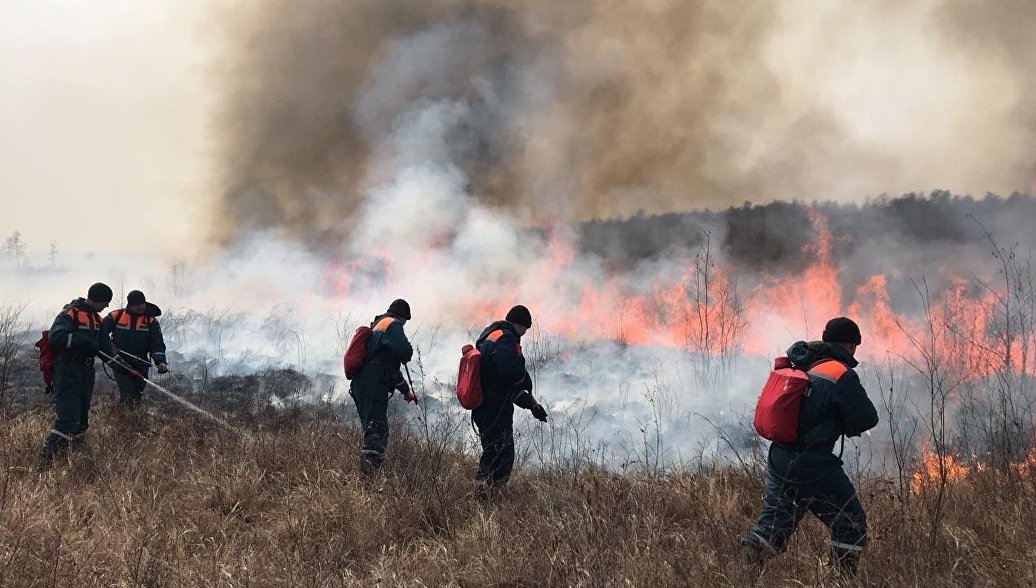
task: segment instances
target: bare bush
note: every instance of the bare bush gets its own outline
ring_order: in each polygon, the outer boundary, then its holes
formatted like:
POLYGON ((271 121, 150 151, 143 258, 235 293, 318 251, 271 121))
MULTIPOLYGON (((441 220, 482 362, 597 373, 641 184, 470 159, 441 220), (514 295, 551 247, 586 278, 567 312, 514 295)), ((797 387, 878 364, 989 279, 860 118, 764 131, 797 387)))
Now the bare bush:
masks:
POLYGON ((7 414, 9 407, 9 395, 14 364, 17 355, 25 345, 28 338, 28 330, 22 319, 25 306, 8 302, 0 305, 0 413, 7 414))
POLYGON ((910 411, 905 401, 907 394, 898 387, 902 385, 894 363, 891 357, 886 359, 885 364, 876 370, 876 379, 879 389, 879 411, 888 434, 888 449, 884 452, 885 458, 892 458, 896 485, 900 499, 907 499, 915 457, 919 422, 910 411))
POLYGON ((926 485, 922 488, 930 498, 925 504, 928 517, 930 541, 934 542, 941 529, 949 477, 947 456, 951 453, 949 442, 952 424, 949 419, 950 399, 966 376, 958 367, 958 362, 954 355, 954 349, 948 348, 944 334, 948 327, 945 316, 939 313, 926 279, 921 276, 921 280, 911 280, 920 300, 923 315, 922 332, 916 333, 900 324, 900 327, 914 348, 915 357, 907 357, 903 359, 919 376, 924 390, 922 401, 925 405, 916 407, 922 421, 926 427, 926 436, 936 460, 937 475, 932 485, 926 485))
POLYGON ((709 376, 719 370, 728 370, 740 352, 744 334, 747 327, 746 308, 738 292, 738 284, 736 278, 718 272, 716 256, 712 248, 711 231, 705 231, 694 258, 694 272, 689 294, 692 305, 685 320, 689 323, 687 347, 694 351, 703 359, 699 377, 705 382, 715 381, 709 376))

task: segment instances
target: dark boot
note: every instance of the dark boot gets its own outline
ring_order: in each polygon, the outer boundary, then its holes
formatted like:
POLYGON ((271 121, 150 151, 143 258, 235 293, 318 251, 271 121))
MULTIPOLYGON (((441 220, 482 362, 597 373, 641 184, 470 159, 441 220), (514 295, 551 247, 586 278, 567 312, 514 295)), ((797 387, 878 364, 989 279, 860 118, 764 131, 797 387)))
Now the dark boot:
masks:
POLYGON ((36 464, 36 471, 42 473, 49 469, 61 449, 45 442, 38 456, 36 464))
POLYGON ((860 551, 840 549, 836 547, 832 547, 829 555, 831 566, 842 576, 846 578, 852 578, 857 577, 859 566, 860 551))
POLYGON ((740 537, 739 540, 742 545, 740 560, 741 569, 747 574, 754 576, 761 574, 765 565, 771 554, 769 549, 748 537, 740 537))
POLYGON ((52 463, 58 455, 66 451, 74 440, 74 436, 63 433, 53 428, 44 441, 39 455, 37 461, 37 471, 42 472, 49 468, 52 463))
POLYGON ((492 483, 491 481, 476 479, 473 485, 475 498, 480 501, 488 503, 497 500, 502 493, 503 486, 492 483))
POLYGON ((42 450, 39 455, 36 462, 36 472, 43 473, 49 469, 54 459, 54 454, 45 450, 42 450))
POLYGON ((372 452, 365 451, 361 453, 358 464, 358 469, 361 479, 369 481, 373 480, 379 472, 383 461, 380 455, 372 452))

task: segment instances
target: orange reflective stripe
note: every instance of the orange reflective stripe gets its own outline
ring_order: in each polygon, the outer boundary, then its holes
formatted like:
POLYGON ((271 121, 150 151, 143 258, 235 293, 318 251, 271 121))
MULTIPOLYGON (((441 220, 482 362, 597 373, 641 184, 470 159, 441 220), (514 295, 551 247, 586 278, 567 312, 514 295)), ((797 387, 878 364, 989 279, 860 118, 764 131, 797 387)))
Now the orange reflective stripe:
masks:
MULTIPOLYGON (((487 336, 487 340, 496 343, 503 335, 505 331, 498 329, 492 332, 487 336)), ((522 351, 520 343, 516 343, 516 350, 518 355, 522 355, 522 351)))
POLYGON ((79 325, 89 325, 89 314, 81 312, 77 309, 73 308, 68 310, 67 314, 79 325))
POLYGON ((114 319, 117 326, 124 329, 130 329, 130 317, 129 313, 124 310, 120 309, 112 313, 114 319))
POLYGON ((99 328, 101 320, 99 315, 96 313, 83 312, 75 308, 71 308, 66 312, 77 324, 79 329, 90 329, 99 328))
POLYGON ((396 319, 392 317, 384 317, 376 324, 373 330, 382 332, 387 330, 396 319))
POLYGON ((808 372, 810 374, 832 382, 836 382, 848 371, 847 367, 837 360, 828 360, 813 366, 808 372))
POLYGON ((150 325, 154 321, 153 317, 145 315, 135 316, 123 309, 119 309, 110 313, 110 316, 118 328, 126 330, 132 330, 136 329, 145 330, 149 330, 150 325))
POLYGON ((124 329, 130 329, 130 315, 124 310, 120 309, 112 312, 110 315, 117 328, 124 329))

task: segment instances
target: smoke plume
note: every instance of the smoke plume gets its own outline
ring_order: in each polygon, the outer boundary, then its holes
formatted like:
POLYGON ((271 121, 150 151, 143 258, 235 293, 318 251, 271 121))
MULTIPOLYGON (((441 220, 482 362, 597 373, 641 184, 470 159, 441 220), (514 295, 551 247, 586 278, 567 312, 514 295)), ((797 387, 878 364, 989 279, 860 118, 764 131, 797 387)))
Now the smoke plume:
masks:
POLYGON ((1017 0, 986 10, 963 0, 924 0, 908 3, 719 2, 509 1, 347 2, 268 0, 250 7, 227 37, 220 80, 223 99, 217 122, 221 158, 218 236, 227 238, 247 229, 270 228, 323 245, 346 240, 358 209, 400 166, 396 135, 431 104, 451 111, 438 148, 422 150, 458 169, 463 190, 483 205, 502 209, 526 223, 680 210, 792 198, 850 200, 872 195, 944 188, 972 193, 1028 191, 1036 158, 1032 55, 1025 47, 1036 16, 1031 5, 1017 0))

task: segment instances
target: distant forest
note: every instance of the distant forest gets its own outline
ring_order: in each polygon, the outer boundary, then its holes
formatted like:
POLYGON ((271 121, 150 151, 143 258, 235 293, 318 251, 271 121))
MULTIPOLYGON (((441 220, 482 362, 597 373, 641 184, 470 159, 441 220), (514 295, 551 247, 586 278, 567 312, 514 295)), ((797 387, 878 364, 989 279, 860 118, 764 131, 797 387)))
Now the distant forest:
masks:
POLYGON ((816 228, 810 223, 809 208, 820 212, 831 234, 832 260, 840 272, 842 287, 855 288, 871 275, 888 276, 892 294, 910 288, 908 277, 923 276, 937 287, 952 278, 995 277, 997 269, 992 255, 995 243, 1028 264, 1036 248, 1036 197, 1017 193, 1004 197, 991 194, 979 199, 938 190, 929 194, 912 193, 894 197, 881 197, 857 204, 785 202, 751 204, 715 211, 634 216, 630 218, 587 222, 578 227, 582 252, 600 257, 609 269, 625 272, 645 263, 683 263, 703 246, 706 231, 710 234, 711 247, 738 276, 742 283, 750 286, 760 275, 790 273, 815 261, 807 246, 817 242, 816 228))

